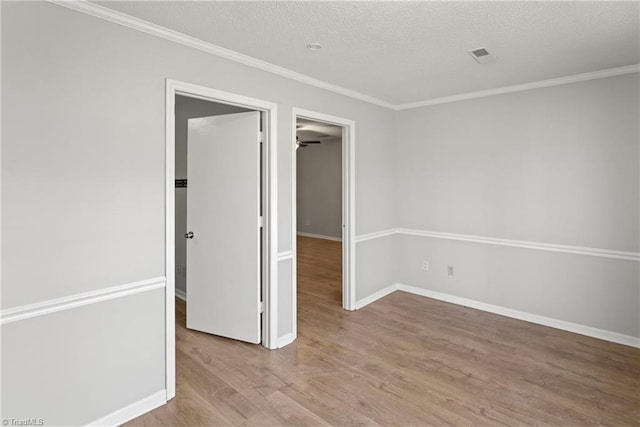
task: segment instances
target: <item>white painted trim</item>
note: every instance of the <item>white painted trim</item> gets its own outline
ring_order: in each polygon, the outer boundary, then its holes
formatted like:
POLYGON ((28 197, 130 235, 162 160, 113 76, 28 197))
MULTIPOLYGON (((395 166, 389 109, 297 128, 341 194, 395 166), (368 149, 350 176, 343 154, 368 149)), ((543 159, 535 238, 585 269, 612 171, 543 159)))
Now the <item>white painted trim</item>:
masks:
POLYGON ((397 233, 397 229, 386 229, 388 230, 383 230, 362 235, 357 236, 356 239, 356 243, 359 243, 375 239, 393 235, 397 233))
MULTIPOLYGON (((1 212, 3 212, 2 205, 2 199, 3 201, 2 192, 2 172, 1 168, 2 162, 2 139, 1 135, 3 135, 2 130, 2 117, 4 117, 2 114, 2 102, 0 102, 0 293, 3 288, 2 277, 2 245, 2 217, 1 212)), ((1 35, 2 31, 0 31, 0 93, 2 93, 2 54, 1 56, 2 37, 1 35)), ((2 21, 2 8, 0 4, 0 24, 2 21)), ((2 328, 0 328, 0 344, 2 341, 2 328)), ((0 402, 1 400, 1 391, 0 393, 0 402)), ((0 311, 0 319, 2 317, 0 311)), ((1 374, 1 368, 0 370, 0 376, 1 374)))
POLYGON ((165 317, 166 359, 166 388, 168 401, 175 396, 175 237, 175 172, 174 168, 175 156, 175 96, 179 95, 261 111, 265 114, 263 133, 266 137, 263 142, 265 183, 264 213, 266 218, 264 230, 264 240, 266 249, 264 255, 264 298, 265 310, 263 318, 262 345, 269 349, 277 348, 278 293, 277 258, 277 109, 276 103, 209 88, 185 82, 167 79, 165 90, 165 242, 165 263, 167 282, 165 317))
POLYGON ((284 252, 280 252, 277 254, 277 258, 278 262, 288 260, 293 259, 293 251, 282 251, 284 252))
POLYGON ((341 238, 332 236, 323 235, 311 233, 303 232, 297 232, 298 237, 299 236, 308 237, 327 240, 341 242, 342 240, 341 238))
POLYGON ((448 294, 441 293, 413 286, 402 284, 395 284, 396 289, 402 291, 455 304, 472 308, 512 318, 571 332, 604 340, 634 347, 640 348, 640 338, 605 330, 547 317, 520 311, 500 306, 485 303, 448 294))
POLYGON ((136 282, 72 295, 40 302, 2 310, 0 313, 0 324, 4 324, 53 313, 110 300, 165 287, 166 280, 164 276, 136 282))
POLYGON ((208 53, 229 60, 332 92, 362 101, 397 111, 465 100, 535 89, 589 80, 640 72, 640 64, 636 64, 557 78, 455 95, 402 104, 393 104, 387 101, 302 74, 235 51, 218 46, 184 34, 114 10, 83 0, 47 0, 48 2, 61 6, 160 38, 208 53))
POLYGON ((87 1, 47 0, 50 2, 80 12, 160 38, 192 48, 232 61, 316 87, 355 99, 390 109, 395 108, 392 104, 383 100, 302 74, 235 51, 218 46, 184 34, 114 10, 87 1))
POLYGON ((186 292, 176 287, 175 290, 175 297, 176 297, 186 302, 187 299, 186 292))
POLYGON ((397 233, 406 235, 437 238, 442 239, 462 241, 495 245, 539 250, 599 257, 640 262, 640 253, 636 252, 616 251, 612 250, 595 248, 544 243, 487 237, 480 236, 448 233, 421 230, 401 229, 396 229, 397 233))
POLYGON ((278 338, 278 348, 281 348, 294 342, 296 338, 296 336, 292 333, 290 333, 285 335, 278 338))
POLYGON ((500 306, 485 303, 469 299, 425 289, 409 285, 396 283, 384 288, 383 289, 360 300, 355 304, 358 310, 396 291, 401 291, 479 310, 558 329, 604 340, 634 347, 640 348, 640 338, 578 324, 520 311, 500 306))
MULTIPOLYGON (((343 285, 342 289, 343 301, 343 309, 352 311, 356 309, 356 244, 355 231, 356 227, 355 188, 355 121, 327 114, 294 107, 292 111, 292 142, 291 146, 292 154, 292 248, 294 255, 294 269, 297 262, 297 249, 295 236, 297 235, 297 221, 296 210, 297 200, 296 179, 297 161, 295 153, 295 146, 296 122, 297 118, 304 118, 343 127, 342 138, 342 212, 343 231, 342 244, 343 261, 342 265, 343 271, 343 285)), ((297 298, 293 297, 292 316, 294 335, 297 331, 297 298)), ((296 269, 292 278, 294 282, 293 295, 296 295, 297 284, 296 269)))
POLYGON ((103 427, 119 426, 131 420, 155 409, 163 405, 167 402, 167 395, 166 390, 162 390, 127 406, 119 409, 99 419, 87 424, 87 426, 98 426, 103 427))
POLYGON ((586 73, 539 81, 473 92, 409 103, 394 105, 393 109, 397 111, 441 104, 460 101, 485 97, 505 94, 535 89, 543 88, 572 83, 640 72, 640 63, 632 65, 586 73))
POLYGON ((358 236, 356 240, 358 243, 383 237, 396 234, 412 236, 426 237, 486 244, 538 250, 580 255, 590 256, 621 260, 640 262, 640 252, 621 251, 597 248, 565 245, 507 239, 486 237, 482 236, 448 233, 413 229, 395 228, 397 229, 389 229, 358 236))
POLYGON ((356 309, 358 310, 386 296, 398 290, 397 284, 394 284, 386 287, 356 302, 356 309))
POLYGON ((165 299, 165 355, 166 367, 165 388, 167 392, 167 400, 171 400, 175 395, 175 364, 176 356, 175 331, 175 200, 175 90, 167 79, 165 90, 165 237, 165 273, 167 280, 165 299))
POLYGON ((290 144, 291 156, 291 244, 292 259, 291 266, 291 318, 292 320, 291 329, 294 340, 297 336, 297 233, 297 144, 297 137, 296 133, 297 129, 297 123, 296 108, 292 109, 292 132, 291 137, 292 144, 290 144))

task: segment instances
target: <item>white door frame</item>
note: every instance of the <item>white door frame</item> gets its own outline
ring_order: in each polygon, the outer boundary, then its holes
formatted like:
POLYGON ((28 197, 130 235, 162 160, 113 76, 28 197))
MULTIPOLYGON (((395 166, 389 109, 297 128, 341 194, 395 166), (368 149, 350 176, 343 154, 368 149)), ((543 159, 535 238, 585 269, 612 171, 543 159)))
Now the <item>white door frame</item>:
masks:
POLYGON ((343 228, 342 239, 342 267, 343 271, 342 290, 342 305, 345 310, 351 311, 356 309, 356 289, 355 264, 356 256, 355 231, 355 121, 299 108, 293 108, 292 117, 292 139, 293 143, 292 168, 292 249, 293 256, 292 267, 292 279, 293 289, 292 300, 293 338, 297 336, 297 202, 297 167, 296 144, 296 118, 309 119, 342 127, 342 224, 343 228))
POLYGON ((166 301, 165 311, 166 357, 166 383, 167 401, 175 397, 175 239, 175 96, 180 95, 218 103, 237 106, 264 112, 263 131, 264 178, 263 187, 263 213, 265 217, 263 252, 263 293, 264 311, 262 319, 262 345, 269 349, 277 349, 277 283, 277 152, 277 105, 274 103, 175 80, 167 79, 165 91, 165 253, 166 301))

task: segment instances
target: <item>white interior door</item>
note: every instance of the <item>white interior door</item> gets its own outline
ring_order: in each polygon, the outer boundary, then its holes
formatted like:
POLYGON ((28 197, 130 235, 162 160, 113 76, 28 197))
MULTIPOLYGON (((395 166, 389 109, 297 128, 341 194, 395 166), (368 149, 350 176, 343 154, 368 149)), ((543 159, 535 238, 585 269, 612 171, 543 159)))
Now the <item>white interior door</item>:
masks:
POLYGON ((248 112, 192 119, 188 120, 188 156, 187 239, 187 328, 257 344, 261 342, 260 313, 261 278, 260 220, 260 112, 248 112))

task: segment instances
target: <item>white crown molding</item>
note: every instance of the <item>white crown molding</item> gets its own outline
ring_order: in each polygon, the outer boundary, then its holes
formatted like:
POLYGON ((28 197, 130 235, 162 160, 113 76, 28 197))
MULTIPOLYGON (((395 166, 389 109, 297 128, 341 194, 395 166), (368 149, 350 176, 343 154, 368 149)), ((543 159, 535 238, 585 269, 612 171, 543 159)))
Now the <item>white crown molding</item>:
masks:
POLYGON ((586 73, 533 82, 473 92, 409 103, 396 105, 393 107, 397 111, 423 107, 454 102, 517 92, 548 87, 590 80, 622 75, 640 72, 640 63, 632 65, 586 73))
POLYGON ((114 10, 90 2, 86 0, 45 0, 51 3, 61 6, 151 35, 205 52, 226 59, 297 81, 355 99, 397 111, 510 93, 559 85, 626 74, 640 72, 640 64, 626 66, 551 79, 498 88, 455 95, 402 104, 394 104, 372 96, 317 79, 271 63, 228 49, 219 46, 114 10))
POLYGON ((278 66, 238 52, 218 46, 184 34, 105 7, 82 0, 46 0, 51 3, 93 16, 117 24, 208 53, 229 60, 313 86, 355 99, 394 110, 394 105, 383 100, 349 89, 308 76, 283 67, 278 66))
POLYGON ((167 398, 166 390, 162 390, 131 404, 123 408, 121 408, 99 419, 87 424, 87 426, 105 426, 119 426, 137 417, 153 410, 163 405, 167 402, 167 398))
POLYGON ((57 312, 122 297, 165 287, 166 281, 166 277, 160 277, 127 284, 116 286, 45 301, 3 310, 0 313, 0 324, 4 324, 57 312))

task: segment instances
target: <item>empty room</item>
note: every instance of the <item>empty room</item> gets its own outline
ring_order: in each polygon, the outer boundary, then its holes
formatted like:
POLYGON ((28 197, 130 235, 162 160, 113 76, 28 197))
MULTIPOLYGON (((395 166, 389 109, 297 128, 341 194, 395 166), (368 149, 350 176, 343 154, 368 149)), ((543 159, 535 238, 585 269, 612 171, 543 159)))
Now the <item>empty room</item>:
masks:
POLYGON ((0 419, 3 425, 82 426, 477 425, 638 426, 640 410, 640 1, 476 1, 169 1, 1 0, 0 4, 1 86, 0 419))

